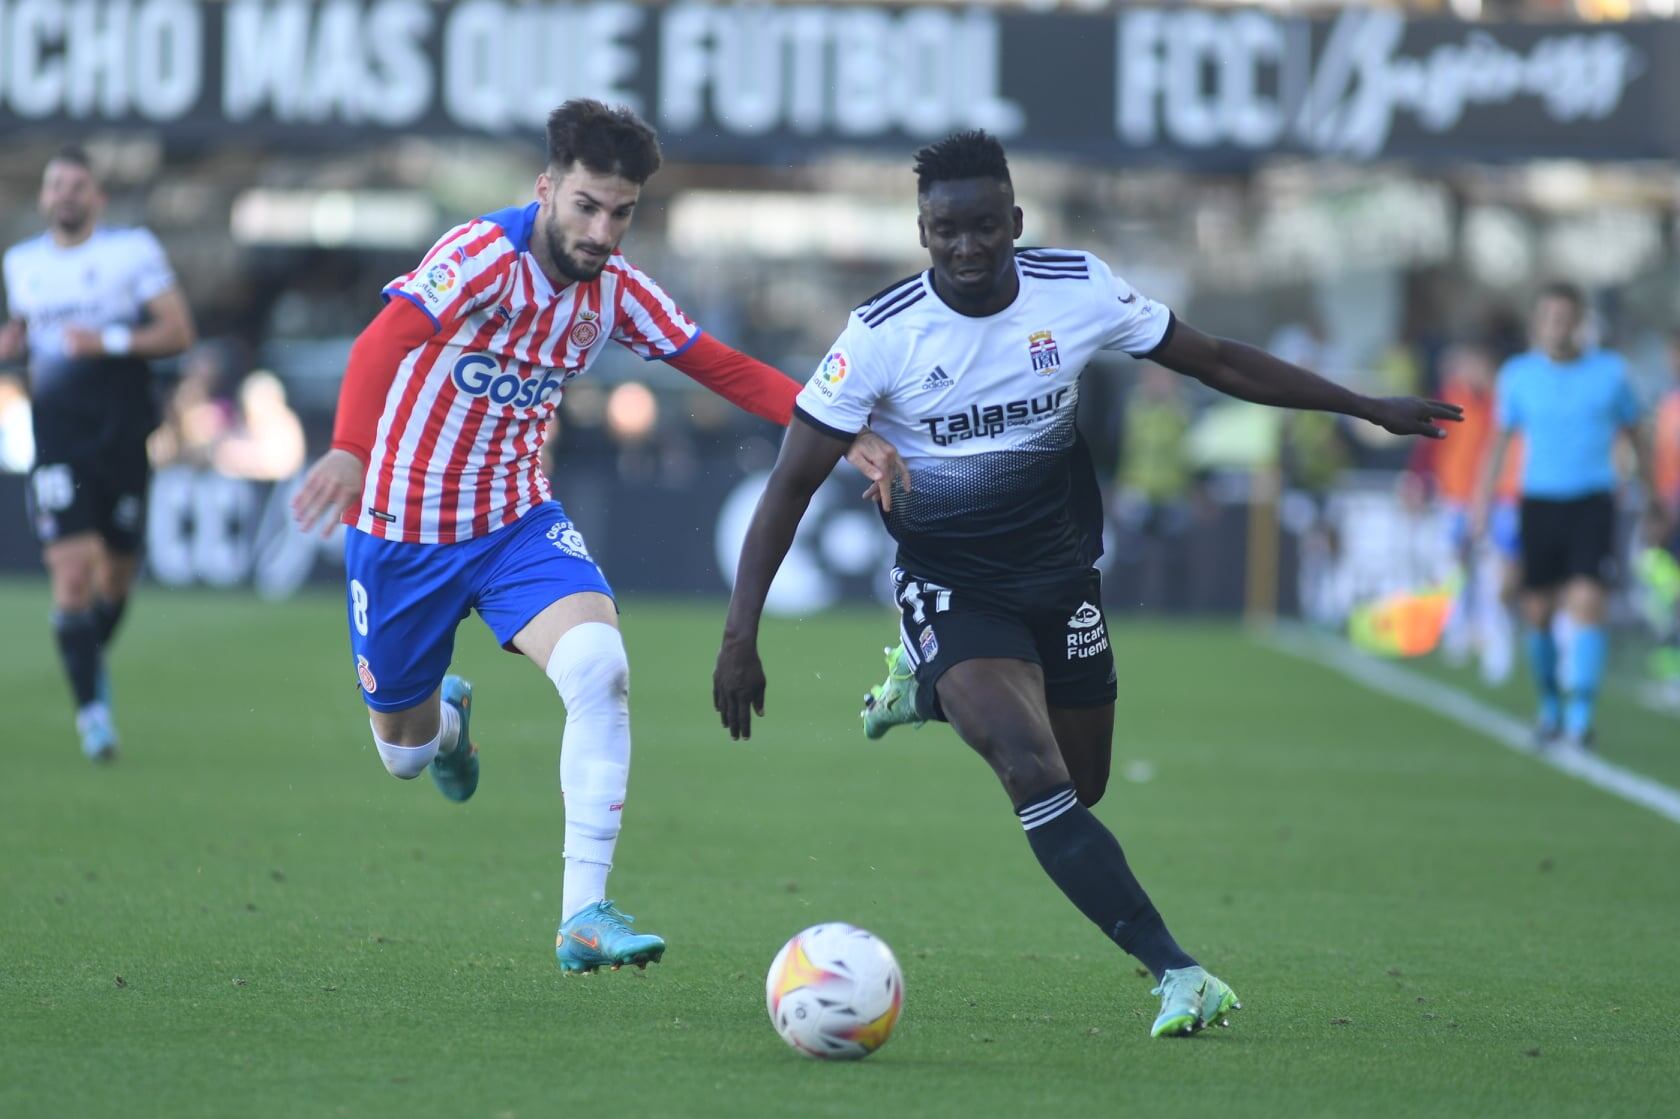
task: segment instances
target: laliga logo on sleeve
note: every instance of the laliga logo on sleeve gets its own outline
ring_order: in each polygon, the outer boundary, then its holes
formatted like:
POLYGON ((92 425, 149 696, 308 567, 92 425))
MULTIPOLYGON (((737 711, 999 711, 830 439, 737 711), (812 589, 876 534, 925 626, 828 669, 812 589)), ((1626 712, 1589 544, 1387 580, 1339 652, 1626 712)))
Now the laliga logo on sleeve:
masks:
POLYGON ((833 401, 838 394, 839 387, 849 371, 849 357, 845 350, 836 348, 825 357, 812 380, 811 384, 823 398, 833 401))
POLYGON ((531 378, 521 378, 510 372, 503 372, 496 358, 486 353, 469 353, 458 359, 451 372, 452 381, 460 391, 470 396, 483 397, 498 405, 528 408, 545 401, 564 383, 561 378, 549 375, 554 371, 545 369, 531 378))

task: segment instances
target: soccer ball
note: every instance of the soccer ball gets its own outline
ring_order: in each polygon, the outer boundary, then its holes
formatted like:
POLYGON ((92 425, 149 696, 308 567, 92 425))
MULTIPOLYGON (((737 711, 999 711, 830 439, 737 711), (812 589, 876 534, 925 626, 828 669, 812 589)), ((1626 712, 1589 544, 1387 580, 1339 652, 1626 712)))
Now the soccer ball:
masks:
POLYGON ((856 1060, 868 1055, 886 1042, 899 1018, 903 1000, 903 978, 898 964, 887 944, 869 932, 846 923, 834 922, 811 927, 794 936, 780 949, 769 970, 765 987, 769 1017, 783 1040, 806 1056, 822 1059, 856 1060))

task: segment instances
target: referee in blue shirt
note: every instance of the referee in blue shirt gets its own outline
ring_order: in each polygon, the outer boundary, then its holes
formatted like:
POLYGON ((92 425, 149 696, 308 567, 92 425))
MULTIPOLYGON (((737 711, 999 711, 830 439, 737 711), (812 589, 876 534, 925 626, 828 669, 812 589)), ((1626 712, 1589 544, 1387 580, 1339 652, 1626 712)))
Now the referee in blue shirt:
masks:
POLYGON ((1595 701, 1607 658, 1605 622, 1606 592, 1615 575, 1616 472, 1613 453, 1618 434, 1629 436, 1649 496, 1648 460, 1637 428, 1642 413, 1621 354, 1582 346, 1585 301, 1579 289, 1567 283, 1551 283, 1539 293, 1531 323, 1532 350, 1511 358, 1501 370, 1496 392, 1498 437, 1485 465, 1473 510, 1478 537, 1485 530, 1490 495, 1513 435, 1521 431, 1525 445, 1520 517, 1524 645, 1540 697, 1536 734, 1542 746, 1559 738, 1579 747, 1592 746, 1595 701), (1573 621, 1564 679, 1559 677, 1559 656, 1551 622, 1560 605, 1573 621))

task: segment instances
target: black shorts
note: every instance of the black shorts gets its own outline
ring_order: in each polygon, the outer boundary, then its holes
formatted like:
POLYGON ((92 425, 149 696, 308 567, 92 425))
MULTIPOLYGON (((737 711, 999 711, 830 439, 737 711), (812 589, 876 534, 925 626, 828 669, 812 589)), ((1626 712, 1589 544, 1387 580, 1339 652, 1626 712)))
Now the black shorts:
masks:
POLYGON ((36 465, 31 472, 27 494, 29 514, 37 536, 43 547, 65 538, 89 532, 98 533, 112 553, 131 556, 141 550, 150 471, 144 435, 109 441, 99 446, 67 448, 38 444, 36 465))
POLYGON ((927 716, 940 717, 932 707, 934 686, 947 670, 963 661, 985 658, 1017 659, 1037 664, 1043 671, 1047 703, 1053 707, 1095 707, 1113 703, 1117 695, 1115 666, 1101 603, 1099 573, 1093 568, 1062 581, 1025 588, 949 588, 896 568, 893 573, 895 594, 901 609, 901 636, 916 673, 927 716))
POLYGON ((1615 500, 1611 493, 1598 493, 1564 501, 1523 497, 1520 508, 1520 544, 1523 588, 1531 590, 1550 590, 1577 578, 1589 578, 1607 586, 1616 578, 1615 539, 1615 500))

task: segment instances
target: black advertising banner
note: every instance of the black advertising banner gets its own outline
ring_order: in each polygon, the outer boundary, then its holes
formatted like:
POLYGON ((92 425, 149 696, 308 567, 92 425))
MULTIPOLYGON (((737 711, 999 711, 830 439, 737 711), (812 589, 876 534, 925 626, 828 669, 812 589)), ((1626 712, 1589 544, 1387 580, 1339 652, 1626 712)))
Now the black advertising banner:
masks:
POLYGON ((987 127, 1019 150, 1066 154, 1112 164, 1172 163, 1240 167, 1267 153, 1443 161, 1560 157, 1636 159, 1680 156, 1680 125, 1660 109, 1680 102, 1680 27, 1667 24, 1471 24, 1359 9, 1318 21, 1251 10, 1130 7, 1111 15, 1032 14, 942 6, 754 5, 377 0, 0 0, 0 133, 66 136, 131 127, 154 129, 179 144, 349 145, 406 133, 536 136, 550 106, 580 94, 632 105, 656 125, 676 158, 776 163, 832 147, 904 148, 960 127, 987 127))

